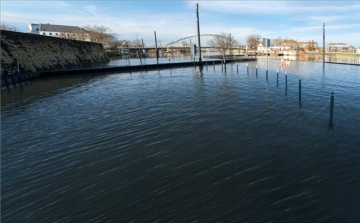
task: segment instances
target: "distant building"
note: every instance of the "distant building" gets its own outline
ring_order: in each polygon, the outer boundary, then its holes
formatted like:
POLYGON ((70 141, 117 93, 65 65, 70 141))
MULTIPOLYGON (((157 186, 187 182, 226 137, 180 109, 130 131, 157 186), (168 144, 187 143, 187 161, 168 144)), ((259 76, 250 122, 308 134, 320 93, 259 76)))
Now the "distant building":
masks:
POLYGON ((356 49, 356 53, 359 54, 360 54, 360 47, 356 49))
POLYGON ((331 43, 326 46, 326 52, 341 52, 352 53, 356 52, 356 48, 355 48, 352 46, 348 44, 342 43, 331 43))
POLYGON ((281 46, 290 47, 291 49, 295 49, 298 48, 298 42, 292 39, 286 39, 282 41, 281 46))
MULTIPOLYGON (((269 47, 268 48, 268 53, 275 53, 289 50, 292 48, 289 46, 271 46, 269 47)), ((262 42, 260 42, 257 47, 257 51, 259 52, 266 53, 266 47, 264 47, 262 42)))
POLYGON ((313 51, 318 49, 318 45, 317 42, 311 41, 307 42, 299 42, 298 45, 299 49, 300 49, 307 51, 309 50, 313 51))
POLYGON ((44 24, 38 23, 40 24, 35 24, 31 23, 33 24, 29 24, 29 33, 47 36, 59 37, 61 38, 78 40, 89 41, 88 34, 87 36, 87 31, 76 26, 55 25, 47 23, 48 24, 44 24))

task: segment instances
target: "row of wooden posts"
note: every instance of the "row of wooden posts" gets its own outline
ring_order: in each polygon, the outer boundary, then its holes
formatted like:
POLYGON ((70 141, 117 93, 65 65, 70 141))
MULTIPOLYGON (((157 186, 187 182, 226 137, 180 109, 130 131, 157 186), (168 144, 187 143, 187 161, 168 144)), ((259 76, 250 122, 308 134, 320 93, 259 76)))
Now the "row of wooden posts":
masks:
MULTIPOLYGON (((334 92, 331 92, 330 101, 330 112, 329 123, 329 127, 332 127, 333 125, 333 119, 334 101, 334 92)), ((302 105, 301 96, 301 79, 299 79, 299 107, 300 109, 302 105)), ((285 91, 287 91, 287 84, 288 86, 287 75, 285 71, 285 91)), ((221 64, 222 72, 224 71, 224 66, 226 72, 226 65, 222 62, 221 64)), ((277 68, 277 85, 279 85, 279 72, 277 68)), ((247 63, 247 73, 249 76, 249 66, 247 63)), ((266 70, 266 80, 268 80, 268 70, 266 70)), ((256 64, 256 78, 258 74, 258 69, 256 64)), ((239 67, 237 64, 237 73, 239 73, 239 67)), ((213 60, 213 65, 215 71, 215 64, 213 60)), ((206 62, 206 68, 208 67, 207 60, 206 62)))

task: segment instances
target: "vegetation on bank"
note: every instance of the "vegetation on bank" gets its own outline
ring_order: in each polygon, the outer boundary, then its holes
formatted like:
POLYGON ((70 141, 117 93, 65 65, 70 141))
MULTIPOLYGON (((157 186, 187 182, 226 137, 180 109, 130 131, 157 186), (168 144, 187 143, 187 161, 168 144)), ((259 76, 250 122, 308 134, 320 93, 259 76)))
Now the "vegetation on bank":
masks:
MULTIPOLYGON (((351 56, 360 56, 360 54, 354 53, 337 52, 336 52, 327 52, 324 54, 329 55, 336 55, 351 56)), ((322 52, 312 52, 306 51, 308 52, 302 52, 302 54, 315 54, 322 55, 322 52)))

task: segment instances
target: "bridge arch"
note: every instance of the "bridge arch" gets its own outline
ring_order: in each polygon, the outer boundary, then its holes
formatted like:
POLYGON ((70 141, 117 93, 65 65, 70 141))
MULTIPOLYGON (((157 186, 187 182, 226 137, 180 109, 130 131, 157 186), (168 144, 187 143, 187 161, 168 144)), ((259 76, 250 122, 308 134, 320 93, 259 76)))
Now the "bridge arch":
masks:
MULTIPOLYGON (((185 40, 197 37, 197 35, 192 35, 194 36, 189 36, 178 39, 166 44, 165 43, 165 47, 168 47, 172 45, 173 44, 178 43, 185 40)), ((220 36, 222 35, 214 34, 201 34, 200 37, 213 37, 220 36)), ((245 47, 237 41, 236 40, 232 40, 234 43, 235 44, 239 46, 240 47, 245 47)))

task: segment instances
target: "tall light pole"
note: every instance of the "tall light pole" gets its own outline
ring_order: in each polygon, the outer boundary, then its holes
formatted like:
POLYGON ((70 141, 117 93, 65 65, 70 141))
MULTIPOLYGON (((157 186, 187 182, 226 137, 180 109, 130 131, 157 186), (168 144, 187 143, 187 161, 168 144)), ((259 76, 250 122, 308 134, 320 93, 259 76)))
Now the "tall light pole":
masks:
POLYGON ((198 38, 199 54, 199 67, 202 68, 202 61, 201 50, 200 35, 199 17, 198 10, 198 2, 196 5, 196 10, 197 26, 197 32, 198 38))

